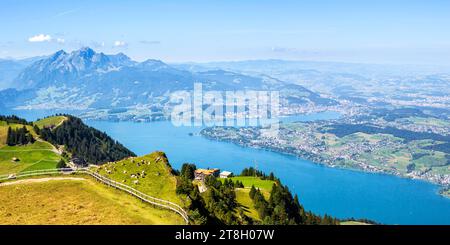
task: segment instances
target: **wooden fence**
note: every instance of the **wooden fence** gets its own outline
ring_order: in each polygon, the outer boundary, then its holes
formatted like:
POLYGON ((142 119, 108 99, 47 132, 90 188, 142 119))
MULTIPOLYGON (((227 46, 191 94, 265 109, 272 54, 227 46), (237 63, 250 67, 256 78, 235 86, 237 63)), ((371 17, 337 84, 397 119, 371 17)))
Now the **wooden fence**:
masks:
POLYGON ((85 174, 90 176, 104 184, 128 193, 129 194, 138 198, 143 201, 153 205, 161 208, 168 209, 175 212, 181 216, 188 225, 189 223, 189 218, 187 212, 177 204, 166 200, 150 196, 122 183, 113 180, 94 172, 87 168, 80 168, 76 169, 68 168, 62 168, 60 169, 52 169, 29 171, 21 172, 14 174, 0 175, 0 181, 9 180, 17 178, 31 177, 36 176, 48 175, 61 174, 85 174))

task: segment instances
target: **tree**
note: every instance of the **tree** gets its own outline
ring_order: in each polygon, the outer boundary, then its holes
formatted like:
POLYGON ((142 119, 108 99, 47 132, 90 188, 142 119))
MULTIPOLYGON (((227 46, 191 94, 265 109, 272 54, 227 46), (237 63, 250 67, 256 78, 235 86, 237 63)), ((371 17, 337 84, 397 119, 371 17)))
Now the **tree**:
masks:
POLYGON ((34 123, 33 128, 34 132, 39 135, 40 135, 40 131, 41 131, 39 127, 35 124, 34 123))
POLYGON ((251 199, 254 199, 256 193, 256 189, 254 185, 253 184, 250 190, 249 195, 251 199))
POLYGON ((61 160, 57 163, 56 168, 66 168, 67 167, 66 163, 63 159, 59 159, 61 160))
POLYGON ((14 145, 13 133, 11 127, 8 127, 7 135, 7 139, 6 144, 10 146, 14 145))
POLYGON ((55 145, 64 145, 66 150, 74 155, 75 155, 86 162, 94 164, 100 164, 106 162, 120 160, 132 156, 136 156, 134 153, 110 137, 105 133, 97 130, 84 124, 80 119, 69 115, 65 115, 68 119, 56 128, 52 130, 45 128, 41 129, 40 134, 43 139, 55 145))
POLYGON ((182 166, 180 176, 187 179, 193 180, 195 176, 194 173, 196 169, 196 165, 194 164, 184 163, 182 166))
POLYGON ((35 141, 33 137, 30 133, 25 126, 21 127, 23 128, 13 129, 10 127, 8 127, 7 136, 7 140, 6 141, 7 145, 11 146, 20 145, 25 145, 29 143, 34 143, 35 141))

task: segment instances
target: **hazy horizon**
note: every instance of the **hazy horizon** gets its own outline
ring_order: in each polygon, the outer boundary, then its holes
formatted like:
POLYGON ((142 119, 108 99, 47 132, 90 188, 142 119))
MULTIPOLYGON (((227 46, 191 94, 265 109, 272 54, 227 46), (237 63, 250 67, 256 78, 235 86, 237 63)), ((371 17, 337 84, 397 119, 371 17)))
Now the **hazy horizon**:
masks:
POLYGON ((100 52, 111 53, 124 52, 134 60, 141 61, 149 58, 163 60, 170 63, 229 61, 273 59, 376 64, 401 64, 450 65, 450 33, 445 31, 450 25, 450 1, 379 1, 371 3, 359 1, 313 1, 309 2, 287 1, 170 1, 155 1, 149 2, 129 1, 125 4, 112 1, 53 1, 26 2, 5 0, 0 3, 0 23, 2 31, 0 35, 0 58, 34 57, 49 54, 62 49, 70 52, 86 45, 100 52))

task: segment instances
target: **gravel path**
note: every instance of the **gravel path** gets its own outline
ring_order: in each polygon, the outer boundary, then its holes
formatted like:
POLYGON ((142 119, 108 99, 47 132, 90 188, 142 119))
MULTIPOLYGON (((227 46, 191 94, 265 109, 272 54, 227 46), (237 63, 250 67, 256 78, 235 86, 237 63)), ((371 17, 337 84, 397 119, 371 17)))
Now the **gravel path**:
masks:
POLYGON ((48 178, 31 179, 27 179, 12 181, 7 182, 3 183, 0 183, 0 187, 3 186, 7 186, 11 185, 22 184, 37 183, 46 182, 54 180, 73 180, 82 181, 86 180, 85 178, 69 177, 46 177, 48 178))

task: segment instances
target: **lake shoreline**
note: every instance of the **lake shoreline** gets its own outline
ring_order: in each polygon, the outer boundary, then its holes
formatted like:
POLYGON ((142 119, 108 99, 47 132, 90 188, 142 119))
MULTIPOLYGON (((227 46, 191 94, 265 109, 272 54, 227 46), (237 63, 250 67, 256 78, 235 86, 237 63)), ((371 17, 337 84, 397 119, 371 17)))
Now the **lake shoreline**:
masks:
POLYGON ((340 165, 329 164, 324 161, 320 161, 321 157, 317 155, 313 155, 307 152, 305 154, 301 155, 291 152, 281 150, 274 148, 254 146, 241 143, 226 139, 222 139, 210 136, 200 132, 200 136, 212 141, 223 142, 229 143, 245 148, 259 149, 279 154, 296 157, 301 160, 305 160, 317 165, 332 168, 352 171, 371 174, 377 174, 396 177, 406 179, 417 181, 421 181, 432 184, 438 187, 439 189, 436 194, 450 199, 450 186, 446 186, 426 178, 416 178, 398 173, 396 174, 384 171, 383 169, 377 170, 369 171, 359 168, 352 167, 348 167, 340 165))
MULTIPOLYGON (((173 167, 179 168, 185 162, 195 163, 202 168, 214 167, 237 173, 245 167, 257 165, 258 169, 267 173, 274 172, 300 199, 307 209, 322 215, 327 214, 342 218, 367 218, 385 224, 435 224, 450 224, 450 198, 445 198, 441 195, 437 195, 438 187, 434 184, 420 180, 403 178, 395 178, 395 176, 381 173, 371 173, 345 168, 332 167, 300 158, 294 155, 290 155, 259 148, 246 147, 216 140, 210 140, 200 136, 201 127, 176 127, 168 121, 162 121, 147 123, 142 123, 126 121, 115 122, 100 120, 86 120, 86 124, 106 133, 139 155, 159 150, 165 151, 173 167)), ((332 120, 338 115, 334 113, 319 113, 287 118, 281 120, 302 121, 332 120)), ((43 118, 53 112, 34 114, 30 111, 26 111, 26 117, 29 121, 37 117, 43 118)))

